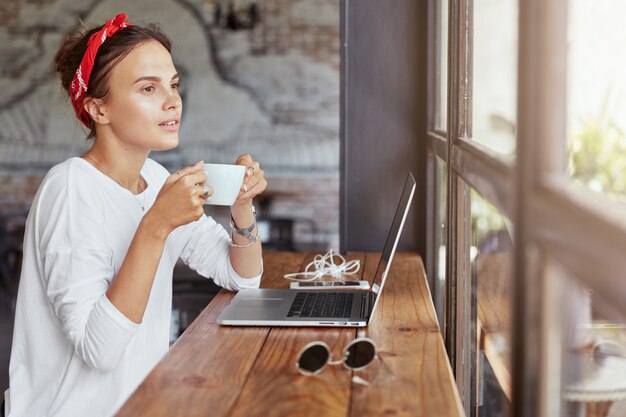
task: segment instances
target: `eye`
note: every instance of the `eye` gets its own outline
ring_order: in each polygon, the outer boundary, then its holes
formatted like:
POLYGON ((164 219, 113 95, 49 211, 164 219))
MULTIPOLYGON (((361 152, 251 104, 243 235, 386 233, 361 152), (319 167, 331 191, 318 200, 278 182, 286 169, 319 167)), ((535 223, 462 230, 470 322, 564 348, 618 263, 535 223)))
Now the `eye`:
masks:
POLYGON ((146 92, 150 92, 154 91, 155 87, 153 86, 147 86, 142 89, 146 92))
POLYGON ((179 84, 177 81, 176 83, 172 83, 171 87, 174 89, 178 89, 179 88, 179 84))

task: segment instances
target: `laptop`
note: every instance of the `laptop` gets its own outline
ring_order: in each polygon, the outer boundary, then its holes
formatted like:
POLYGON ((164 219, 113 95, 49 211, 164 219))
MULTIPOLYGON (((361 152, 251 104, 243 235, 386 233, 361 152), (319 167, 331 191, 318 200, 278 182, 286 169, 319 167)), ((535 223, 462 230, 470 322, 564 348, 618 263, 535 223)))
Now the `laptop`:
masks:
POLYGON ((409 172, 403 190, 376 272, 371 288, 367 290, 337 290, 312 291, 288 289, 245 289, 238 292, 229 305, 218 318, 217 322, 222 325, 237 326, 314 326, 365 327, 373 316, 383 289, 404 224, 414 195, 416 184, 413 175, 409 172))

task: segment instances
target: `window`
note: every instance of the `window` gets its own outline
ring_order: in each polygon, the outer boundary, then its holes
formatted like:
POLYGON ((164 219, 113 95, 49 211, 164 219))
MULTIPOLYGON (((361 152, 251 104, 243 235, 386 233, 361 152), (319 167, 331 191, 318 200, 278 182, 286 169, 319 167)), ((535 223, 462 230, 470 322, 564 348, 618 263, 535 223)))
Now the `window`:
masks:
POLYGON ((620 51, 626 42, 626 27, 622 18, 626 13, 626 3, 619 0, 606 0, 599 3, 587 0, 569 0, 569 12, 567 71, 567 129, 569 160, 568 171, 575 182, 617 201, 626 201, 626 79, 626 57, 620 51))
POLYGON ((472 122, 472 139, 502 154, 511 155, 515 152, 517 69, 518 34, 517 27, 517 0, 478 0, 474 2, 472 70, 473 85, 472 122))
POLYGON ((509 405, 511 397, 511 375, 512 329, 511 308, 513 251, 511 222, 474 190, 471 194, 471 245, 469 253, 471 269, 471 277, 476 306, 476 371, 478 402, 481 416, 503 416, 509 405))
POLYGON ((434 98, 436 110, 434 125, 435 129, 441 131, 445 131, 447 127, 447 100, 446 100, 448 84, 447 82, 448 70, 447 72, 448 64, 448 6, 447 2, 439 2, 435 11, 435 16, 434 20, 436 26, 435 35, 433 39, 435 45, 434 52, 436 57, 435 62, 435 82, 437 93, 434 98))
POLYGON ((444 326, 443 318, 445 317, 446 285, 446 250, 447 242, 446 201, 447 165, 439 158, 434 156, 436 165, 436 189, 440 195, 435 199, 436 216, 435 220, 434 241, 432 245, 434 249, 433 253, 435 257, 434 266, 436 271, 434 275, 436 279, 433 286, 433 297, 440 328, 444 326))
MULTIPOLYGON (((548 328, 553 329, 549 337, 562 339, 560 352, 553 349, 554 358, 553 362, 562 369, 561 391, 565 404, 560 411, 560 416, 565 417, 581 415, 588 416, 604 416, 611 412, 615 415, 622 415, 612 408, 622 407, 614 402, 626 396, 626 334, 625 317, 614 304, 595 292, 585 285, 557 261, 548 258, 544 272, 545 281, 551 283, 547 289, 551 294, 551 298, 557 302, 547 306, 548 328)), ((551 344, 558 347, 558 339, 551 344)), ((553 415, 558 416, 558 411, 554 410, 553 415)))
POLYGON ((431 239, 430 251, 444 257, 429 273, 445 279, 445 297, 435 296, 436 309, 446 311, 442 332, 467 416, 513 415, 528 416, 606 415, 617 400, 626 396, 626 290, 622 277, 626 268, 626 225, 623 220, 626 191, 626 116, 626 60, 620 50, 626 39, 626 25, 621 21, 626 8, 619 0, 596 2, 592 0, 458 1, 430 0, 430 32, 430 74, 439 74, 444 66, 447 72, 447 90, 438 85, 430 91, 429 106, 436 117, 429 118, 428 149, 438 175, 430 175, 432 237, 445 230, 445 238, 431 239), (448 45, 441 45, 441 12, 446 6, 448 2, 448 45), (435 268, 445 262, 445 276, 435 268))

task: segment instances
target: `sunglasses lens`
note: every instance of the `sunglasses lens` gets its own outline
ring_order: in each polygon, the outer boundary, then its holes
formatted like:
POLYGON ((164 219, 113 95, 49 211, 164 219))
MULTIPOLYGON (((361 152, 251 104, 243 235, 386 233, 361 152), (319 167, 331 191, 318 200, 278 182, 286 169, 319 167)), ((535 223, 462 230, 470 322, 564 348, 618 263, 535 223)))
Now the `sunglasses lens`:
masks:
POLYGON ((594 346, 592 353, 592 357, 598 364, 603 364, 605 360, 609 357, 624 357, 626 353, 623 347, 619 344, 615 342, 611 341, 601 341, 594 346))
POLYGON ((346 351, 345 356, 345 366, 352 369, 359 369, 364 367, 371 363, 376 354, 375 346, 369 341, 365 340, 361 340, 351 344, 346 351))
POLYGON ((297 362, 297 367, 305 373, 313 374, 319 371, 328 363, 329 357, 329 350, 324 346, 319 344, 310 346, 301 353, 297 362))

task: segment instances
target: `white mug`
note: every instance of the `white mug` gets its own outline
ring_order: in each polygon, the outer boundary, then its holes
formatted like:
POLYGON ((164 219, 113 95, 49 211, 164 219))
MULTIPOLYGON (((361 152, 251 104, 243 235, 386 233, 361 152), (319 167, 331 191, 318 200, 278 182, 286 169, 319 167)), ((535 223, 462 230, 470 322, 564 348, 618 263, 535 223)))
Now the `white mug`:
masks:
POLYGON ((246 167, 242 165, 219 164, 205 163, 203 169, 207 174, 207 179, 204 185, 206 190, 209 187, 213 189, 213 194, 206 199, 205 204, 230 206, 235 202, 243 184, 246 167))

